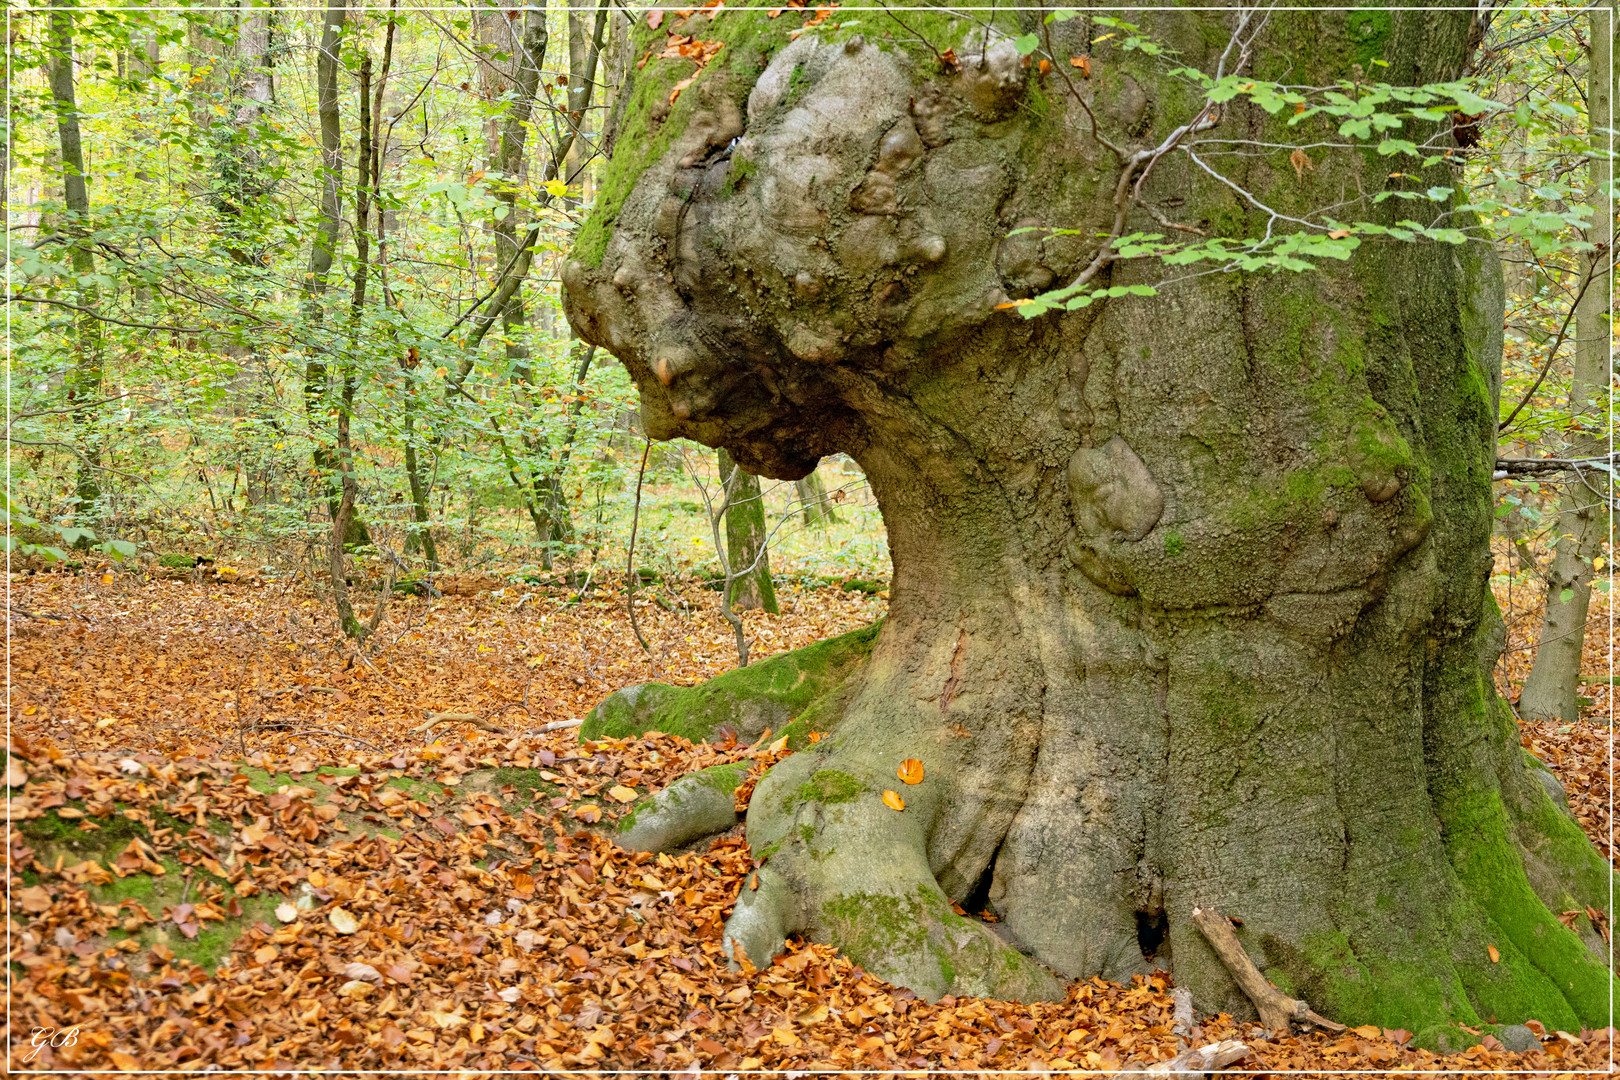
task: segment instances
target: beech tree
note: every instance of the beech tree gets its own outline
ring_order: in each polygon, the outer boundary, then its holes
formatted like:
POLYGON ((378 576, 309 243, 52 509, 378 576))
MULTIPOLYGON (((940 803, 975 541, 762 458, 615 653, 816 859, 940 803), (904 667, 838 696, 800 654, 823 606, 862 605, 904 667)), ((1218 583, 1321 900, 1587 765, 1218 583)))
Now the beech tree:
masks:
MULTIPOLYGON (((1156 12, 1138 29, 1105 19, 864 12, 858 22, 730 10, 654 17, 637 30, 635 80, 595 206, 564 271, 567 313, 581 336, 618 356, 638 385, 647 433, 722 447, 746 471, 793 481, 835 451, 858 460, 882 509, 894 563, 891 606, 881 629, 777 657, 689 690, 634 688, 599 705, 584 733, 652 726, 700 737, 724 721, 745 738, 772 727, 797 750, 757 782, 746 817, 758 869, 724 930, 731 957, 761 966, 796 932, 836 945, 869 971, 923 993, 1057 999, 1066 980, 1169 968, 1203 1008, 1249 1012, 1248 1002, 1191 917, 1196 906, 1242 917, 1237 938, 1270 982, 1333 1020, 1411 1028, 1425 1045, 1467 1045, 1454 1026, 1540 1020, 1550 1028, 1607 1025, 1612 979, 1590 911, 1607 920, 1611 869, 1536 778, 1489 676, 1504 636, 1487 584, 1502 309, 1501 270, 1487 244, 1470 241, 1449 158, 1458 107, 1415 106, 1397 126, 1418 163, 1375 152, 1371 99, 1460 78, 1481 30, 1466 11, 1156 12), (1177 269, 1164 235, 1231 256, 1177 269)), ((664 847, 730 824, 732 774, 679 781, 634 818, 624 839, 664 847)))

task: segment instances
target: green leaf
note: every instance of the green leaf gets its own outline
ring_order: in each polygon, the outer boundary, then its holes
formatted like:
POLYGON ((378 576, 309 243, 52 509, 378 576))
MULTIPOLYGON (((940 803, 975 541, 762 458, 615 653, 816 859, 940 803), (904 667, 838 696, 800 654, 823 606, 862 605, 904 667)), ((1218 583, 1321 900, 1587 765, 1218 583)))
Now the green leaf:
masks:
POLYGON ((1031 55, 1039 46, 1039 36, 1033 33, 1029 33, 1017 38, 1014 43, 1015 47, 1021 55, 1031 55))
POLYGON ((1574 597, 1575 593, 1573 589, 1569 588, 1564 588, 1559 595, 1559 604, 1568 604, 1574 597))
POLYGON ((136 545, 127 541, 117 540, 111 540, 102 545, 99 549, 112 556, 115 560, 120 561, 133 556, 137 553, 136 545))

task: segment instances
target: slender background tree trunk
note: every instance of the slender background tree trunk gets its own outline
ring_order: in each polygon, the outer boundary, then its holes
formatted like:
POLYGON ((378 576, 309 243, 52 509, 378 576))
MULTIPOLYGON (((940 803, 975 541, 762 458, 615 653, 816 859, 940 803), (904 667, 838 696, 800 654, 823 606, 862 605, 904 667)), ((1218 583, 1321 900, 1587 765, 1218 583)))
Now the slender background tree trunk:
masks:
POLYGON ((730 587, 730 603, 740 610, 762 609, 772 614, 779 613, 770 571, 767 544, 768 531, 763 501, 758 476, 738 470, 726 449, 722 448, 716 452, 720 483, 728 496, 726 515, 726 556, 730 574, 735 578, 730 587))
MULTIPOLYGON (((1607 193, 1613 181, 1612 134, 1607 130, 1614 91, 1611 81, 1616 9, 1610 3, 1591 8, 1588 99, 1594 143, 1604 151, 1594 155, 1589 166, 1594 224, 1587 237, 1599 250, 1585 258, 1584 272, 1595 276, 1577 307, 1574 367, 1569 393, 1571 414, 1580 426, 1568 440, 1565 456, 1579 458, 1607 453, 1607 408, 1610 377, 1612 277, 1605 269, 1613 260, 1614 225, 1607 193)), ((1567 483, 1560 503, 1554 557, 1548 572, 1545 614, 1534 663, 1519 698, 1519 714, 1527 719, 1577 720, 1582 654, 1586 636, 1594 560, 1609 539, 1612 521, 1607 502, 1614 487, 1607 473, 1591 470, 1567 483)))
MULTIPOLYGON (((70 0, 53 0, 49 23, 51 58, 48 71, 50 90, 56 112, 66 219, 61 223, 71 236, 67 244, 74 273, 82 277, 95 273, 95 260, 85 234, 92 228, 74 75, 74 17, 70 0)), ((102 343, 100 325, 94 314, 99 289, 93 284, 79 287, 79 303, 84 310, 74 316, 72 336, 73 366, 66 381, 68 400, 76 405, 73 418, 79 437, 81 459, 76 469, 75 492, 78 524, 85 525, 99 521, 101 492, 98 468, 102 454, 96 420, 103 391, 102 343)))

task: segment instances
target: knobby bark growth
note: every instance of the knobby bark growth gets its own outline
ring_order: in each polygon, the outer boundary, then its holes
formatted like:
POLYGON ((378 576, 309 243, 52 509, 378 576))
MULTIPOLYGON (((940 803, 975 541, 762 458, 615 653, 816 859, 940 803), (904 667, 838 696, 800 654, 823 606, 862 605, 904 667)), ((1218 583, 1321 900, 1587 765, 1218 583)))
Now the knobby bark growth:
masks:
MULTIPOLYGON (((563 275, 575 328, 622 360, 638 385, 647 433, 723 447, 746 470, 791 481, 837 450, 862 465, 885 518, 894 565, 890 611, 868 659, 798 717, 831 734, 774 766, 748 803, 747 837, 763 864, 725 929, 732 956, 763 965, 793 932, 832 942, 874 973, 924 992, 1055 998, 1064 980, 1169 967, 1205 1008, 1249 1009, 1189 916, 1199 904, 1242 917, 1241 941, 1271 982, 1335 1020, 1412 1028, 1427 1043, 1478 1041, 1453 1026, 1538 1019, 1552 1027, 1607 1024, 1611 977, 1585 915, 1567 928, 1556 913, 1606 909, 1611 873, 1577 826, 1528 773, 1513 724, 1487 676, 1504 638, 1487 586, 1502 297, 1500 269, 1484 245, 1364 245, 1352 261, 1309 274, 1168 276, 1163 266, 1119 261, 1097 273, 1096 285, 1158 284, 1161 291, 1027 322, 998 306, 1082 273, 1115 223, 1118 164, 1057 78, 1026 67, 1002 30, 914 10, 882 38, 875 26, 809 29, 731 9, 640 28, 635 53, 645 55, 596 204, 563 275), (726 43, 694 83, 691 62, 656 58, 666 33, 726 43), (1001 916, 994 925, 953 913, 951 901, 1001 916), (924 762, 921 784, 896 779, 905 758, 924 762)), ((1218 158, 1243 195, 1179 152, 1158 159, 1125 230, 1160 231, 1155 217, 1240 238, 1287 226, 1255 206, 1290 215, 1401 183, 1370 153, 1291 167, 1287 148, 1313 135, 1237 102, 1203 136, 1282 145, 1218 158)), ((1134 153, 1191 120, 1205 104, 1168 67, 1217 68, 1233 14, 1152 14, 1148 29, 1178 53, 1172 65, 1121 48, 1085 16, 1051 28, 1057 55, 1092 53, 1077 88, 1107 141, 1134 153)), ((1442 12, 1353 13, 1272 12, 1253 44, 1253 73, 1320 86, 1383 59, 1391 80, 1416 84, 1456 77, 1465 56, 1469 16, 1442 12)), ((781 696, 772 660, 679 700, 701 710, 745 685, 781 696)), ((670 710, 678 697, 640 687, 631 697, 670 710)))

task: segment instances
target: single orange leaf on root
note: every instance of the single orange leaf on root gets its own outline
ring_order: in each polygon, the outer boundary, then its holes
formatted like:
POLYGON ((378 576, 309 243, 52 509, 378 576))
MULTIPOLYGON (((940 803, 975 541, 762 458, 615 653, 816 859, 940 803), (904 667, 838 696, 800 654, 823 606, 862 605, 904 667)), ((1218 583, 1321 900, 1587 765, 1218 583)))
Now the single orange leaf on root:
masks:
POLYGON ((882 800, 885 805, 896 811, 903 811, 905 806, 904 800, 899 794, 892 790, 885 790, 882 796, 882 800))
POLYGON ((905 784, 914 785, 921 783, 924 778, 924 765, 919 759, 909 758, 903 761, 897 770, 897 775, 905 784))

